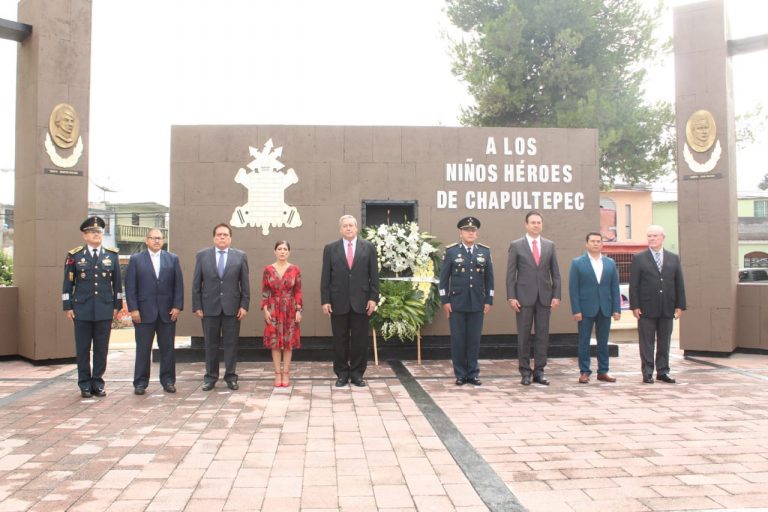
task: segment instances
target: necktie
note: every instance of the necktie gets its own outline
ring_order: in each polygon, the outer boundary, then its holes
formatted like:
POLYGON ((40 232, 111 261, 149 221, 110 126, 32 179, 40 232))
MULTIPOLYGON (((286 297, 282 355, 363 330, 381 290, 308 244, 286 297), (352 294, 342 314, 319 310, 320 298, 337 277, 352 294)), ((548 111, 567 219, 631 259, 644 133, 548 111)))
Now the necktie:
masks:
POLYGON ((352 242, 348 242, 347 251, 347 260, 348 266, 351 270, 352 267, 353 261, 353 249, 352 242))
POLYGON ((472 249, 470 246, 468 249, 467 247, 467 251, 470 258, 472 257, 472 249))
POLYGON ((93 249, 93 258, 95 262, 98 258, 98 251, 97 249, 93 249))
POLYGON ((660 252, 652 251, 654 256, 655 262, 660 273, 662 269, 662 263, 661 254, 660 252))
POLYGON ((539 266, 540 260, 540 254, 537 242, 537 240, 532 240, 532 250, 534 259, 536 266, 539 266))
POLYGON ((160 254, 158 253, 152 255, 153 262, 153 266, 155 271, 156 277, 159 278, 160 266, 160 254))
POLYGON ((223 278, 225 267, 225 257, 226 251, 222 250, 219 250, 219 259, 217 268, 219 277, 223 278))

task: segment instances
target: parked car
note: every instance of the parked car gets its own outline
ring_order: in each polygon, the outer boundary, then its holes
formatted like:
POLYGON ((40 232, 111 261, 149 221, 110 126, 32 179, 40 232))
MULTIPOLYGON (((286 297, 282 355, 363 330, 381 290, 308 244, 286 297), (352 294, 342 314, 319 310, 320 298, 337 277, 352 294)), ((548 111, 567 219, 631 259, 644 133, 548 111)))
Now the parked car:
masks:
POLYGON ((745 269, 740 269, 738 275, 738 282, 753 282, 768 281, 768 268, 749 268, 745 269))
POLYGON ((621 310, 629 310, 629 284, 620 284, 620 296, 621 310))

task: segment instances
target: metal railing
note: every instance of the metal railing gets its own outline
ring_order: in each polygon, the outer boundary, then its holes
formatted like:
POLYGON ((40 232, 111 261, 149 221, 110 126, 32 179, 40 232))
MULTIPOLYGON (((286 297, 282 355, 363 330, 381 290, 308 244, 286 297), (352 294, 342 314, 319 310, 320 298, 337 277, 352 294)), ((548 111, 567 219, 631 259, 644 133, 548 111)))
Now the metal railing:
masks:
POLYGON ((168 228, 156 228, 148 226, 140 226, 117 224, 115 236, 117 242, 139 242, 144 241, 150 229, 158 229, 161 231, 166 242, 168 241, 168 228))

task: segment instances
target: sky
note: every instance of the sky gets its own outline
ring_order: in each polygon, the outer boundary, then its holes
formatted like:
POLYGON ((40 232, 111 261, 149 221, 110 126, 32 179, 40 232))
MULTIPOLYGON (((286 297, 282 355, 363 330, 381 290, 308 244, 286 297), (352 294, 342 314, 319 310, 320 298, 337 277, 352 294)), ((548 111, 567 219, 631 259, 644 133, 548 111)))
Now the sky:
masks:
MULTIPOLYGON (((131 0, 93 0, 90 141, 90 201, 169 203, 170 127, 175 124, 257 124, 458 126, 461 108, 472 103, 464 85, 452 75, 448 36, 458 36, 444 15, 445 0, 131 0), (106 193, 94 185, 113 190, 106 193)), ((14 168, 15 73, 16 42, 0 40, 0 170, 14 168)), ((768 62, 768 51, 733 58, 736 112, 749 110, 759 103, 768 104, 768 95, 760 74, 768 62)), ((768 0, 727 0, 734 38, 764 33, 768 0)), ((753 190, 766 172, 768 136, 738 155, 739 190, 753 190)), ((650 70, 647 97, 671 101, 674 85, 672 60, 668 56, 650 70)), ((12 201, 12 175, 0 171, 0 203, 12 201)), ((0 17, 16 21, 17 0, 0 0, 0 17)), ((671 36, 671 8, 667 6, 660 36, 671 36)))

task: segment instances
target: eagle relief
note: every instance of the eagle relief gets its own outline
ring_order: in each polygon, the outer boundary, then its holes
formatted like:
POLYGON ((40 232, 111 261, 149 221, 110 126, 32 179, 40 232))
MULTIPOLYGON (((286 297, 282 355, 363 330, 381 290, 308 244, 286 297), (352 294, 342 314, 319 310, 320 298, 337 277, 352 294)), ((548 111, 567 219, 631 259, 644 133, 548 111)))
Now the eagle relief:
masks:
POLYGON ((262 152, 254 147, 249 147, 249 152, 253 159, 245 168, 240 168, 235 177, 235 182, 244 186, 248 189, 248 200, 246 204, 235 208, 230 223, 234 227, 261 227, 263 235, 268 235, 271 227, 286 227, 293 228, 302 226, 300 215, 296 207, 287 205, 284 198, 285 189, 299 181, 298 176, 292 167, 282 173, 284 164, 278 160, 282 154, 282 147, 273 148, 273 142, 270 138, 265 144, 262 152))

